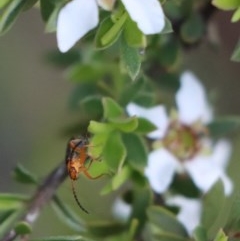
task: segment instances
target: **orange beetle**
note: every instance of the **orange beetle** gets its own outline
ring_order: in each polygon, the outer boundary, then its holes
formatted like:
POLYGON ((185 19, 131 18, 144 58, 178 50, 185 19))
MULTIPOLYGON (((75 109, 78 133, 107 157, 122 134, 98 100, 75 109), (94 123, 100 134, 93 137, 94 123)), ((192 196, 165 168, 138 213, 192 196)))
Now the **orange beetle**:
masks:
POLYGON ((87 138, 80 137, 78 138, 71 138, 69 142, 68 143, 66 155, 66 164, 69 176, 71 180, 73 194, 76 201, 78 205, 84 212, 88 213, 88 212, 81 204, 77 196, 74 186, 74 181, 78 179, 80 173, 83 172, 87 178, 92 179, 96 179, 102 176, 103 174, 100 175, 95 177, 92 177, 88 171, 92 163, 95 159, 93 158, 87 153, 89 145, 89 142, 87 138), (86 164, 89 159, 89 163, 86 167, 86 164))

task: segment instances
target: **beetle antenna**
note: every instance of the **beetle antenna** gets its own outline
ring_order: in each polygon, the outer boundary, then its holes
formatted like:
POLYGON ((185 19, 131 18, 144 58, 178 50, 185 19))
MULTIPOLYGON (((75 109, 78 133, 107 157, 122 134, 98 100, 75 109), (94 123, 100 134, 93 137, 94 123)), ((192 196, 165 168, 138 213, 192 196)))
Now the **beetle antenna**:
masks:
POLYGON ((74 185, 74 180, 71 179, 72 193, 73 191, 74 198, 78 205, 85 213, 89 214, 89 213, 81 204, 77 196, 76 191, 74 185))

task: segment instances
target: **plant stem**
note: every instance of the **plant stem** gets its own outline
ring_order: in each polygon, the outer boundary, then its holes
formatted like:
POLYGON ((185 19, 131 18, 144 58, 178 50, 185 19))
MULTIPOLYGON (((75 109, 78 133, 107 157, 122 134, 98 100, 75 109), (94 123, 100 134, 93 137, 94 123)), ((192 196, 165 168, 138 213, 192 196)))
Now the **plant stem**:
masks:
MULTIPOLYGON (((55 193, 56 190, 63 181, 64 181, 68 174, 66 168, 65 161, 58 166, 45 178, 28 204, 25 212, 22 217, 20 217, 19 221, 23 221, 28 223, 29 225, 33 225, 34 221, 35 222, 39 215, 42 209, 51 199, 55 193)), ((13 227, 5 236, 2 240, 3 241, 11 241, 15 239, 18 235, 14 229, 13 227)))

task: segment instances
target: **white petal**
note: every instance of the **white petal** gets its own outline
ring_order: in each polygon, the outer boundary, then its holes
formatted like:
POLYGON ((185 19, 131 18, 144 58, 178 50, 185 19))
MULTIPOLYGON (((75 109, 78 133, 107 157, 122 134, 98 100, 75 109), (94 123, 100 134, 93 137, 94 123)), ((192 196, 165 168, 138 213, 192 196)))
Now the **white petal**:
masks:
POLYGON ((155 150, 149 154, 148 161, 148 165, 145 170, 145 174, 149 180, 151 186, 154 191, 158 193, 162 193, 165 192, 171 183, 173 179, 174 174, 178 166, 178 162, 174 156, 166 150, 162 148, 163 149, 159 149, 155 150))
POLYGON ((206 192, 208 191, 219 178, 223 180, 225 190, 225 194, 227 195, 231 192, 232 188, 232 184, 230 184, 230 181, 224 173, 224 172, 221 167, 218 166, 213 160, 211 156, 205 157, 207 156, 198 156, 193 159, 184 163, 185 167, 192 179, 196 186, 205 193, 206 192))
POLYGON ((57 25, 57 37, 58 47, 61 52, 65 52, 69 50, 74 44, 90 30, 97 26, 98 22, 98 9, 97 4, 95 0, 73 0, 66 4, 60 11, 58 16, 57 25))
POLYGON ((137 105, 133 103, 130 103, 126 108, 129 115, 133 116, 134 115, 138 116, 146 119, 153 123, 157 128, 158 129, 148 134, 148 137, 154 139, 159 139, 163 138, 167 130, 169 122, 169 119, 167 115, 165 107, 160 105, 150 108, 145 108, 137 105))
POLYGON ((132 209, 130 205, 123 201, 122 199, 118 198, 117 198, 114 203, 112 208, 113 214, 115 217, 123 221, 126 221, 129 217, 131 213, 132 209))
POLYGON ((129 14, 131 18, 131 19, 137 23, 139 29, 145 34, 155 34, 160 32, 163 30, 165 23, 164 14, 161 6, 158 0, 121 0, 129 14))
POLYGON ((199 120, 203 121, 205 123, 209 123, 212 119, 212 112, 211 108, 208 103, 207 100, 206 94, 203 86, 197 78, 191 73, 187 71, 181 75, 180 82, 181 86, 176 95, 176 102, 178 109, 179 113, 179 117, 181 121, 187 124, 191 124, 196 121, 199 120))
POLYGON ((224 139, 222 139, 217 142, 214 147, 212 156, 213 160, 217 166, 218 166, 224 170, 226 169, 227 165, 230 160, 231 155, 232 151, 232 146, 230 142, 224 139))
POLYGON ((199 225, 200 221, 201 211, 202 207, 200 202, 198 199, 194 199, 186 198, 182 196, 174 196, 176 197, 171 197, 171 198, 167 200, 167 204, 171 205, 175 205, 180 207, 180 210, 177 216, 177 218, 185 227, 190 235, 192 235, 195 228, 199 225))
POLYGON ((233 189, 233 183, 229 177, 224 173, 222 173, 221 178, 222 182, 223 180, 224 187, 224 191, 226 196, 228 196, 232 193, 233 189))
POLYGON ((97 0, 99 6, 103 8, 103 9, 108 11, 112 10, 115 2, 115 0, 97 0))

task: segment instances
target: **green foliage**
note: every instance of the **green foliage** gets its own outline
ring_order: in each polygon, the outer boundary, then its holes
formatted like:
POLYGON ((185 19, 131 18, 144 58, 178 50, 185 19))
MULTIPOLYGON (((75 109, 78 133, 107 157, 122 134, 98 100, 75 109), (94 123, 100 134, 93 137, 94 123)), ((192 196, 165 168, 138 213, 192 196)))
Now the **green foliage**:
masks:
POLYGON ((240 40, 234 50, 233 55, 232 53, 231 60, 233 61, 240 62, 240 40))
POLYGON ((232 10, 240 6, 240 1, 238 0, 213 0, 212 3, 212 4, 221 9, 226 10, 232 10))
POLYGON ((32 228, 29 223, 28 223, 24 221, 20 221, 22 222, 18 222, 15 226, 14 229, 17 234, 19 235, 23 235, 30 234, 32 232, 32 228))
POLYGON ((207 235, 206 229, 204 227, 200 226, 199 226, 194 230, 194 234, 193 235, 195 240, 198 241, 206 241, 208 240, 207 235))
POLYGON ((42 238, 35 239, 31 239, 31 241, 95 241, 95 240, 90 238, 84 237, 80 235, 76 235, 74 236, 57 236, 42 238))

